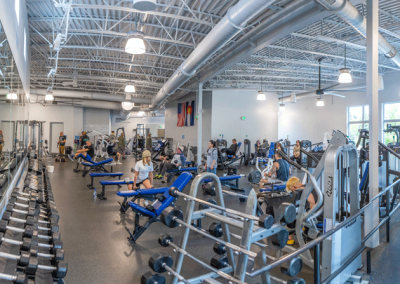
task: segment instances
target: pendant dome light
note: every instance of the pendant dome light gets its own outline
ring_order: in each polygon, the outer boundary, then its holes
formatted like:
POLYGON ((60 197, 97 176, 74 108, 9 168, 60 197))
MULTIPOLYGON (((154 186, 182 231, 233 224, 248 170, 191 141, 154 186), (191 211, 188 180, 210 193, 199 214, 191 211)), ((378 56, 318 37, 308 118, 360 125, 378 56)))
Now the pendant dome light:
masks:
POLYGON ((347 48, 345 44, 345 58, 344 63, 345 67, 340 69, 340 74, 338 80, 339 83, 351 83, 352 81, 351 70, 348 68, 346 68, 346 62, 347 58, 346 52, 347 54, 347 48))
POLYGON ((144 33, 140 31, 135 30, 133 31, 129 31, 127 35, 128 40, 125 47, 125 52, 132 54, 142 54, 146 52, 146 50, 144 42, 144 33))
POLYGON ((259 101, 266 100, 266 98, 265 94, 262 90, 262 76, 261 78, 261 91, 258 91, 257 100, 259 101))
POLYGON ((128 81, 125 87, 125 90, 123 90, 127 93, 134 93, 135 91, 135 85, 134 87, 133 82, 129 81, 128 81))
POLYGON ((45 101, 50 101, 48 102, 53 101, 54 101, 54 96, 53 96, 51 91, 48 91, 45 96, 45 101))

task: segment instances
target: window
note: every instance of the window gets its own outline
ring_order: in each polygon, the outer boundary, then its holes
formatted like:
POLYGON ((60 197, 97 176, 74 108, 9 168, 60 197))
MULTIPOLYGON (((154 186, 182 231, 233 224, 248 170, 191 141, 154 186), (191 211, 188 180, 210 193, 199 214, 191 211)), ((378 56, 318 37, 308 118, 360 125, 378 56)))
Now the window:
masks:
POLYGON ((362 129, 369 129, 369 107, 370 106, 366 105, 364 106, 360 106, 348 107, 348 127, 347 132, 350 140, 357 142, 359 134, 359 130, 362 129))
POLYGON ((393 142, 393 138, 397 141, 396 133, 392 131, 387 131, 388 125, 395 126, 400 126, 400 103, 387 103, 383 105, 383 136, 384 144, 389 144, 387 143, 393 142))

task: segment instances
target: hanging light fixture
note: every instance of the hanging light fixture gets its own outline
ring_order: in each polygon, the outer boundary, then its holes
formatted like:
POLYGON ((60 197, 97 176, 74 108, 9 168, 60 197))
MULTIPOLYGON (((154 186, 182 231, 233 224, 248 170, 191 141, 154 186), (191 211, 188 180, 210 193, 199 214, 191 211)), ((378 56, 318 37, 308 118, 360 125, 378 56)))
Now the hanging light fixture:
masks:
POLYGON ((261 101, 262 100, 266 100, 266 98, 265 94, 262 90, 262 76, 261 79, 261 91, 258 91, 257 100, 261 101))
POLYGON ((48 91, 45 96, 45 101, 54 101, 54 96, 53 96, 51 91, 48 91))
POLYGON ((345 59, 344 63, 345 67, 340 69, 340 74, 338 80, 339 83, 351 83, 352 81, 351 70, 348 68, 346 68, 346 64, 347 56, 346 58, 347 54, 346 56, 347 48, 345 44, 345 59))
POLYGON ((123 109, 128 111, 132 109, 134 107, 134 103, 127 101, 125 101, 121 103, 121 105, 123 109))
POLYGON ((138 114, 138 116, 144 116, 145 112, 144 114, 144 111, 139 111, 138 114))
POLYGON ((134 93, 135 91, 135 85, 134 87, 133 82, 129 81, 128 81, 125 87, 125 92, 128 93, 134 93))
POLYGON ((127 33, 128 40, 125 47, 125 52, 132 54, 142 54, 146 52, 144 41, 144 33, 136 30, 132 31, 131 31, 127 33))
POLYGON ((316 106, 320 106, 318 107, 323 106, 324 106, 324 102, 322 97, 318 98, 317 97, 317 101, 316 106))

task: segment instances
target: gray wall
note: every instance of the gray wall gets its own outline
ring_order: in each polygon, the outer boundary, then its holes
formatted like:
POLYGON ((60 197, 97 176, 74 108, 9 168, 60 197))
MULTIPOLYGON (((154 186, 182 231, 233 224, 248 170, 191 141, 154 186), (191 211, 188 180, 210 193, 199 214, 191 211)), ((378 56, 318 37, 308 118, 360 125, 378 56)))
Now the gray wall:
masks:
MULTIPOLYGON (((224 139, 228 141, 228 147, 231 143, 231 139, 235 138, 240 142, 248 138, 253 146, 257 140, 261 140, 265 138, 271 141, 276 141, 278 137, 278 96, 273 93, 266 93, 267 101, 257 101, 257 90, 213 90, 212 107, 212 139, 217 139, 221 138, 220 134, 224 134, 224 139), (244 121, 239 118, 243 116, 247 117, 244 121)), ((252 151, 254 151, 254 146, 251 147, 252 151)))
MULTIPOLYGON (((340 92, 347 97, 343 98, 334 97, 332 102, 332 96, 324 96, 325 107, 316 107, 316 97, 299 100, 295 104, 286 103, 286 111, 279 114, 279 137, 283 138, 289 135, 289 139, 293 142, 298 139, 301 140, 307 139, 313 142, 322 142, 324 133, 327 132, 331 133, 333 128, 341 131, 347 134, 347 107, 352 106, 367 105, 369 100, 364 92, 340 92)), ((382 104, 389 102, 400 102, 400 91, 399 72, 394 72, 384 76, 384 90, 379 91, 379 106, 380 130, 379 139, 382 140, 382 104)))
MULTIPOLYGON (((165 111, 165 132, 167 138, 173 138, 174 145, 178 144, 187 146, 188 142, 192 146, 197 146, 197 128, 198 124, 196 119, 194 126, 181 127, 177 127, 177 115, 178 103, 189 102, 196 99, 196 93, 190 93, 182 99, 166 104, 165 111), (184 135, 184 138, 181 136, 184 135)), ((202 152, 205 152, 207 148, 208 142, 211 138, 211 123, 212 115, 211 111, 212 107, 212 92, 208 91, 203 91, 203 115, 202 152)), ((197 100, 195 106, 195 116, 197 113, 197 100)))
POLYGON ((103 133, 109 133, 110 131, 110 110, 104 109, 84 108, 83 115, 83 126, 84 130, 94 130, 103 133))

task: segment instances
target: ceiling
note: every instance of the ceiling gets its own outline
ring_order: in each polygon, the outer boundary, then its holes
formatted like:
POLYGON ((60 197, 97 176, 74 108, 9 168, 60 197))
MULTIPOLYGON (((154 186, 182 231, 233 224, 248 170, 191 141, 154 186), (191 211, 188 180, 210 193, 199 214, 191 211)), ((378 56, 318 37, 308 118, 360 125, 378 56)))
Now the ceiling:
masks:
MULTIPOLYGON (((145 13, 132 9, 132 0, 75 0, 68 6, 71 0, 27 0, 28 15, 31 43, 31 88, 47 88, 53 84, 53 88, 57 90, 85 91, 115 94, 123 94, 125 85, 128 80, 134 81, 136 88, 135 96, 150 98, 156 94, 179 66, 226 13, 229 8, 237 3, 237 0, 159 0, 155 11, 145 13), (141 55, 130 56, 124 50, 127 32, 136 28, 145 33, 147 53, 141 55), (58 33, 68 33, 58 54, 52 46, 58 33), (56 75, 48 77, 50 70, 56 68, 56 75)), ((328 14, 321 20, 317 20, 298 30, 285 34, 278 40, 252 54, 247 54, 236 63, 220 72, 216 72, 205 84, 205 88, 243 88, 260 89, 262 81, 263 90, 278 92, 302 92, 316 89, 318 85, 318 58, 324 57, 322 64, 322 85, 336 85, 340 68, 344 68, 344 52, 347 47, 347 67, 351 68, 354 77, 364 79, 366 74, 366 42, 364 37, 346 23, 334 15, 328 14)), ((380 0, 380 32, 396 49, 400 51, 400 0, 380 0)), ((299 0, 277 0, 255 18, 249 21, 245 29, 224 46, 221 50, 206 61, 197 73, 210 66, 217 57, 264 21, 278 13, 284 13, 287 6, 299 0)), ((400 70, 392 61, 381 55, 379 59, 379 74, 400 70)), ((366 12, 364 1, 357 1, 356 6, 365 16, 366 12)), ((181 92, 186 93, 192 89, 190 82, 181 87, 181 92)))

